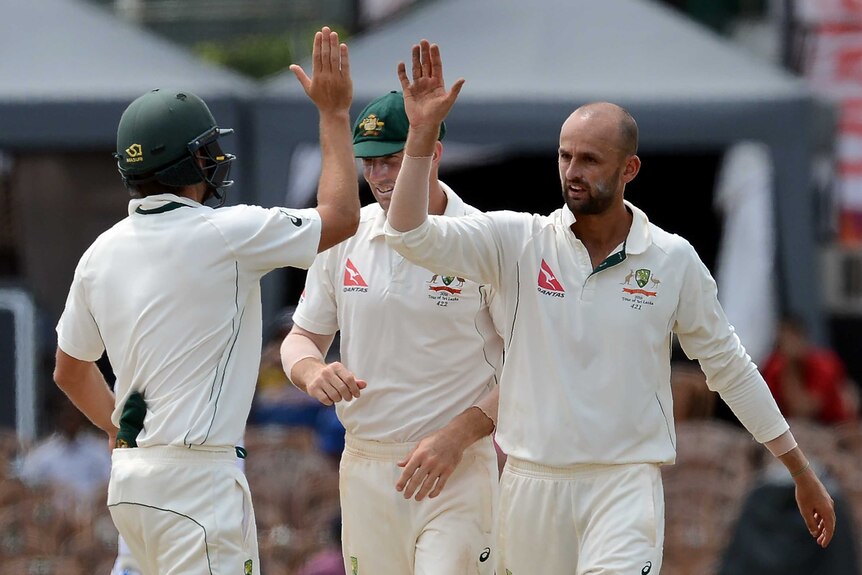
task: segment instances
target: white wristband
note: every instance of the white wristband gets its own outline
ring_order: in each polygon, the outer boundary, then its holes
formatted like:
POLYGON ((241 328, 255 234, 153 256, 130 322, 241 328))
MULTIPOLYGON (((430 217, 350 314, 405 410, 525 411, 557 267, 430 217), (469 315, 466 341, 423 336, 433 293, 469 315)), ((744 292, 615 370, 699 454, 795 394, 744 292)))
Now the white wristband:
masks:
POLYGON ((322 354, 313 341, 302 335, 291 333, 284 340, 281 347, 281 358, 283 370, 292 384, 297 385, 293 382, 292 375, 292 368, 300 361, 307 358, 314 358, 323 361, 322 354))
POLYGON ((780 457, 797 447, 797 442, 792 434, 789 430, 778 437, 772 440, 765 442, 765 446, 772 454, 776 458, 780 457))

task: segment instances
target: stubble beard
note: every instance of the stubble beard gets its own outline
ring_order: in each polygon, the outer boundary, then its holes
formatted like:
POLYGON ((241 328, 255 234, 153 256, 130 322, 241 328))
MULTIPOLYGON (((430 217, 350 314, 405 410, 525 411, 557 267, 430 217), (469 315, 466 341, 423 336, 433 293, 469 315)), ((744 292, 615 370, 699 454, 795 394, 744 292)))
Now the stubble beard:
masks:
POLYGON ((563 188, 563 196, 567 206, 576 217, 581 216, 597 215, 606 211, 612 204, 614 199, 614 195, 608 182, 600 182, 590 185, 585 182, 578 182, 581 186, 586 187, 588 191, 587 198, 582 200, 576 200, 569 197, 566 187, 563 188))

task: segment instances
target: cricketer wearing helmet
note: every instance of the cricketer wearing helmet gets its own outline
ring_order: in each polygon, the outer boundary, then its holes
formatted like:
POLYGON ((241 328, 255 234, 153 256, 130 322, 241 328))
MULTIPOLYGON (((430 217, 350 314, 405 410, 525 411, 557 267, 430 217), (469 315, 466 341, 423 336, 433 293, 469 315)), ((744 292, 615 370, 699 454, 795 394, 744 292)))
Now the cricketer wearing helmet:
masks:
POLYGON ((134 197, 146 195, 146 190, 160 187, 179 188, 206 182, 205 201, 214 197, 220 207, 224 203, 226 190, 234 182, 227 179, 235 156, 222 151, 218 138, 233 133, 232 129, 219 128, 205 103, 193 94, 154 90, 131 103, 122 116, 117 133, 117 152, 118 168, 125 184, 134 197))
POLYGON ((131 102, 118 123, 116 155, 121 175, 132 196, 126 217, 96 239, 79 261, 59 325, 55 380, 84 414, 107 433, 115 446, 107 501, 115 524, 146 575, 189 574, 259 574, 255 521, 247 481, 235 462, 252 399, 261 352, 260 277, 283 266, 309 267, 317 253, 354 234, 358 220, 359 204, 355 163, 349 158, 350 142, 349 108, 352 92, 346 48, 327 27, 315 36, 312 79, 297 67, 296 74, 320 112, 323 164, 316 209, 295 210, 242 205, 214 209, 203 204, 209 199, 222 203, 233 156, 222 151, 220 138, 225 135, 202 100, 188 91, 154 90, 131 102), (106 351, 117 378, 112 394, 94 363, 106 351))

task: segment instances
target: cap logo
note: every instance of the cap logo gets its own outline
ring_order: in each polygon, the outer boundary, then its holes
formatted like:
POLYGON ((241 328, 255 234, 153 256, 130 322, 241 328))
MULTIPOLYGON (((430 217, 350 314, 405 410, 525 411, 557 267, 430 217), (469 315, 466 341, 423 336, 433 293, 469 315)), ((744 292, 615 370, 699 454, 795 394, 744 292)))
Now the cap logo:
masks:
POLYGON ((360 125, 362 132, 361 137, 375 136, 379 136, 385 123, 379 120, 376 114, 371 114, 363 119, 360 125))
POLYGON ((130 163, 140 162, 144 160, 143 155, 142 146, 139 144, 133 144, 125 150, 127 156, 125 162, 130 163))

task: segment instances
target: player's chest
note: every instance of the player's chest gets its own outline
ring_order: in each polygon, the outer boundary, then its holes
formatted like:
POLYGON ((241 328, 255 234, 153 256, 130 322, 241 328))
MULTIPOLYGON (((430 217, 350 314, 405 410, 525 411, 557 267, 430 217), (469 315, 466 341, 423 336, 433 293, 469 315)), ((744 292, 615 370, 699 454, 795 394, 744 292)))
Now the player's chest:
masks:
POLYGON ((423 268, 408 261, 392 249, 381 249, 349 251, 344 253, 333 276, 339 307, 355 310, 359 309, 374 310, 378 308, 393 308, 409 312, 436 315, 473 311, 482 305, 484 295, 478 284, 461 277, 448 275, 423 268))
POLYGON ((537 254, 522 266, 520 280, 522 297, 531 301, 535 311, 558 316, 565 321, 596 321, 627 324, 645 322, 666 325, 675 313, 679 303, 683 269, 662 255, 613 253, 599 265, 594 268, 587 254, 548 250, 537 254))

